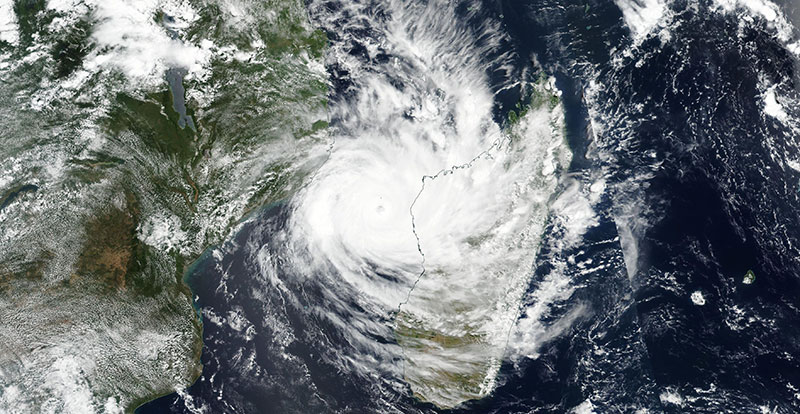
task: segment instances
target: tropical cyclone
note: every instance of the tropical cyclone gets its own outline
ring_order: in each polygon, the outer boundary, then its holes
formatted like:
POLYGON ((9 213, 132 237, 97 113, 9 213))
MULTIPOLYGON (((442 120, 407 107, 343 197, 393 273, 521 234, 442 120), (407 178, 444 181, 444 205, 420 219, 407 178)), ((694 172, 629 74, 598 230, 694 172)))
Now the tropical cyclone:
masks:
POLYGON ((517 318, 520 302, 532 274, 531 268, 548 215, 548 204, 571 157, 563 136, 563 114, 553 79, 542 78, 525 85, 530 98, 508 122, 498 123, 493 117, 493 97, 482 58, 502 38, 496 27, 487 24, 475 33, 453 22, 459 19, 451 3, 435 1, 422 6, 390 1, 388 21, 376 23, 391 63, 360 72, 348 55, 339 55, 334 43, 331 54, 359 73, 355 96, 332 110, 342 116, 330 157, 294 201, 290 229, 297 244, 308 246, 317 267, 332 266, 341 278, 393 317, 394 334, 403 356, 403 375, 417 397, 445 408, 492 392, 508 336, 517 318))
MULTIPOLYGON (((463 18, 454 5, 438 1, 419 5, 387 1, 388 20, 362 16, 378 32, 367 54, 384 47, 392 58, 358 63, 335 41, 327 57, 330 63, 350 70, 354 85, 351 98, 328 104, 323 55, 325 35, 309 26, 303 5, 293 1, 264 2, 169 1, 147 2, 61 0, 2 8, 0 114, 10 142, 0 153, 0 317, 0 405, 19 411, 120 412, 155 396, 186 386, 197 376, 200 329, 181 275, 205 247, 223 240, 237 220, 254 207, 290 197, 289 249, 302 244, 311 253, 307 258, 290 249, 281 262, 332 273, 358 291, 388 318, 359 322, 365 326, 387 320, 401 355, 402 375, 418 397, 446 408, 491 392, 519 306, 559 176, 571 157, 563 138, 563 115, 552 79, 525 77, 526 98, 508 120, 498 121, 493 114, 494 96, 486 75, 487 60, 503 38, 494 22, 470 28, 452 23, 463 18), (328 109, 337 119, 329 147, 328 109)), ((491 57, 498 68, 507 56, 491 57)))

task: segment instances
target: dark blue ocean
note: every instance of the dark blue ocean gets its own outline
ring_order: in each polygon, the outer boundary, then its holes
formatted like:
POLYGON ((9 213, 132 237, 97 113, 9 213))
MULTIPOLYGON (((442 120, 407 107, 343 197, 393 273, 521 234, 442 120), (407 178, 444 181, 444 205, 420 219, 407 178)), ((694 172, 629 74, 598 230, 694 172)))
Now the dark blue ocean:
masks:
MULTIPOLYGON (((544 242, 529 289, 534 292, 553 262, 571 257, 604 266, 599 273, 569 269, 578 289, 550 316, 555 320, 579 304, 590 310, 561 335, 543 344, 537 357, 508 361, 501 369, 499 386, 489 397, 450 411, 462 413, 800 413, 800 175, 788 161, 800 159, 800 135, 791 125, 800 118, 800 107, 784 105, 787 122, 765 113, 763 84, 778 85, 775 90, 793 99, 798 98, 797 60, 769 22, 743 19, 743 14, 710 12, 712 1, 675 1, 665 3, 671 18, 666 35, 645 36, 636 47, 619 5, 611 1, 484 1, 482 19, 498 19, 510 37, 505 47, 514 52, 519 69, 530 64, 530 55, 557 81, 565 108, 568 141, 574 155, 570 171, 578 177, 601 170, 610 189, 598 207, 599 224, 586 232, 580 246, 566 251, 549 250, 544 242), (749 269, 757 276, 753 284, 743 283, 749 269)), ((279 203, 263 208, 228 242, 204 255, 186 276, 204 325, 203 373, 199 380, 185 391, 160 398, 138 408, 136 413, 319 413, 440 412, 434 406, 416 401, 399 378, 351 376, 319 356, 332 352, 349 352, 346 340, 330 322, 306 310, 323 296, 313 281, 281 277, 280 289, 252 277, 259 265, 249 246, 274 246, 273 232, 287 221, 287 205, 279 203), (216 323, 218 315, 240 315, 249 324, 216 323), (286 300, 283 289, 295 292, 300 302, 286 300), (281 340, 288 331, 294 340, 281 340)), ((497 84, 496 117, 502 120, 522 97, 523 90, 499 90, 513 72, 488 67, 487 74, 497 84)), ((348 99, 348 75, 343 68, 329 67, 333 85, 331 100, 348 99)), ((341 7, 333 0, 311 10, 312 21, 341 7)), ((333 43, 337 41, 337 27, 324 27, 333 43)), ((789 3, 781 5, 791 17, 796 12, 789 3)), ((364 57, 363 51, 353 48, 353 56, 364 57)))

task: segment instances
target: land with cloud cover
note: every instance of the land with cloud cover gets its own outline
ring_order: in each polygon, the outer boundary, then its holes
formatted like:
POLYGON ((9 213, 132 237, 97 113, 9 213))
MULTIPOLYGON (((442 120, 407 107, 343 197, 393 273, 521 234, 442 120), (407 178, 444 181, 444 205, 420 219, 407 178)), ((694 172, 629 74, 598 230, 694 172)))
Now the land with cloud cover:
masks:
POLYGON ((327 149, 327 78, 321 60, 327 36, 309 25, 303 3, 287 0, 274 1, 156 0, 151 1, 11 0, 0 3, 0 121, 4 127, 0 173, 0 319, 0 406, 13 412, 125 412, 148 399, 189 385, 199 374, 200 324, 182 275, 205 248, 223 240, 250 210, 291 194, 302 180, 320 162, 327 149))

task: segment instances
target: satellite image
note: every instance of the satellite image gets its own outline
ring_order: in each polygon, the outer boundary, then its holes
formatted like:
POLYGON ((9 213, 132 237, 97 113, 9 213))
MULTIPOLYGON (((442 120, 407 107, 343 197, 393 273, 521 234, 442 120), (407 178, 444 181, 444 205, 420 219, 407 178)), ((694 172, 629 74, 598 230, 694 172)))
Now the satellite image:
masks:
POLYGON ((800 413, 800 1, 791 0, 0 0, 0 414, 52 413, 231 414, 513 414, 800 413))

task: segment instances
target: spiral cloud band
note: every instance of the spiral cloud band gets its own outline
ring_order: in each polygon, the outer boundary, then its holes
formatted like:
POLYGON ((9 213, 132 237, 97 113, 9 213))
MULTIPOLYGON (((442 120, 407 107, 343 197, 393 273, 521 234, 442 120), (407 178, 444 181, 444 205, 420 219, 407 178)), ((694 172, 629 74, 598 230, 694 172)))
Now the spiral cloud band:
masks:
POLYGON ((331 53, 354 71, 355 96, 334 109, 341 119, 329 157, 306 188, 293 200, 290 232, 295 243, 307 246, 315 268, 332 268, 343 281, 386 312, 392 320, 395 339, 402 349, 404 377, 418 397, 447 408, 491 391, 530 276, 560 172, 567 166, 571 156, 563 138, 563 115, 552 79, 529 84, 536 99, 519 118, 501 126, 493 119, 493 97, 482 58, 501 40, 497 30, 490 26, 468 29, 451 24, 457 13, 449 3, 434 1, 427 5, 390 4, 391 18, 379 25, 383 29, 381 46, 391 55, 389 69, 357 68, 348 55, 331 53))

